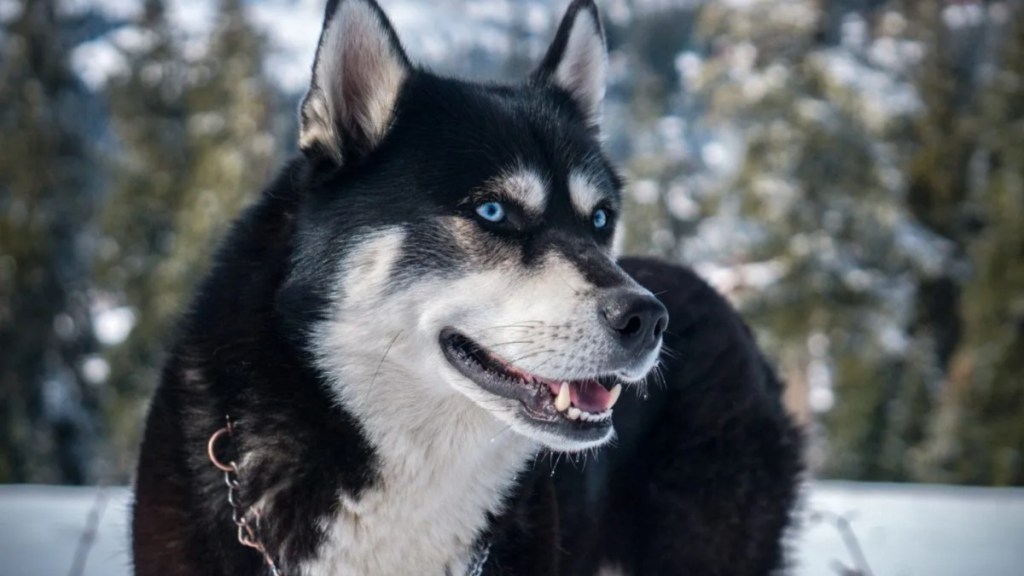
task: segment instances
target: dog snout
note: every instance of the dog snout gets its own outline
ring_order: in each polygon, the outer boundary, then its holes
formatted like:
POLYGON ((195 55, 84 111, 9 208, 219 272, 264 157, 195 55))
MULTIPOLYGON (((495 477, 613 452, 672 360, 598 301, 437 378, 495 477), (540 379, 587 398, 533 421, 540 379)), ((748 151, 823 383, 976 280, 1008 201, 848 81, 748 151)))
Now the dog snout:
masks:
POLYGON ((668 324, 668 313, 663 304, 650 294, 628 290, 620 290, 611 293, 603 298, 600 307, 600 313, 605 325, 615 336, 623 348, 633 354, 642 354, 657 345, 668 324))

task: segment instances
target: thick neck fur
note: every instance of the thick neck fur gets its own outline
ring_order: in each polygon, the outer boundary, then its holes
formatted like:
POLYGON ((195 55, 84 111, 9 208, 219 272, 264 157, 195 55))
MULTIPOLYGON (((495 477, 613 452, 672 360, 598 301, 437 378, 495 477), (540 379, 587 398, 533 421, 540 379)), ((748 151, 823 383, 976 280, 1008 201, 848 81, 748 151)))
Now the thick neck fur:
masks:
MULTIPOLYGON (((341 493, 338 513, 324 524, 326 539, 317 558, 303 566, 303 575, 376 574, 462 574, 472 563, 476 542, 487 523, 488 515, 499 511, 520 470, 535 450, 531 443, 461 396, 434 397, 410 394, 410 390, 430 388, 414 382, 415 376, 396 369, 383 369, 376 372, 374 386, 360 387, 360 401, 347 403, 366 432, 379 459, 376 483, 355 498, 341 493)), ((374 378, 373 374, 350 374, 353 379, 374 378)))
MULTIPOLYGON (((185 322, 185 334, 172 351, 148 421, 139 470, 133 549, 146 574, 205 574, 204 558, 213 553, 224 560, 224 573, 257 573, 263 564, 260 555, 238 543, 225 500, 223 477, 206 459, 205 446, 212 432, 223 426, 225 413, 237 420, 231 447, 239 457, 243 507, 263 514, 262 539, 285 573, 323 576, 347 574, 439 574, 464 572, 491 514, 498 513, 519 472, 537 448, 464 397, 432 387, 394 362, 381 363, 381 352, 390 345, 394 330, 369 341, 365 327, 388 315, 360 319, 345 331, 353 340, 333 340, 332 363, 312 362, 286 334, 274 318, 274 308, 265 305, 280 293, 293 232, 295 197, 289 184, 299 178, 293 169, 283 174, 274 191, 242 218, 201 289, 185 322), (182 558, 182 545, 204 552, 182 558)), ((397 338, 394 353, 406 346, 422 348, 424 343, 397 338)), ((314 302, 306 293, 300 293, 298 301, 314 302)))
POLYGON ((401 289, 395 276, 405 235, 403 230, 386 228, 352 239, 334 280, 327 317, 312 329, 310 345, 315 365, 326 376, 334 401, 357 420, 377 458, 376 478, 370 487, 353 498, 340 493, 340 511, 323 526, 328 537, 318 556, 304 567, 306 574, 406 574, 457 573, 486 524, 488 514, 498 512, 518 473, 536 449, 534 444, 511 430, 504 423, 441 380, 442 360, 435 333, 420 326, 429 315, 418 307, 442 289, 425 280, 416 282, 422 292, 401 289))

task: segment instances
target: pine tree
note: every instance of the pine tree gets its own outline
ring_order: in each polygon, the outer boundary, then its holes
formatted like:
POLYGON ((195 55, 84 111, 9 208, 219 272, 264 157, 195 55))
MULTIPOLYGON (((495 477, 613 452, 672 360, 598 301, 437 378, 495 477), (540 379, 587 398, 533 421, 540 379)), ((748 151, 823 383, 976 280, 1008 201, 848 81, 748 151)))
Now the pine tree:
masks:
POLYGON ((963 247, 971 233, 972 219, 964 210, 967 193, 968 164, 973 151, 975 138, 971 108, 975 87, 974 73, 978 58, 973 52, 986 44, 978 39, 970 43, 963 42, 942 20, 943 2, 933 1, 916 2, 913 15, 918 24, 913 33, 927 49, 916 80, 924 109, 915 124, 914 137, 918 147, 907 168, 908 184, 907 205, 917 219, 947 242, 950 264, 920 278, 916 299, 913 331, 920 337, 932 340, 938 364, 943 371, 948 368, 951 356, 961 337, 961 322, 957 312, 961 286, 955 272, 966 257, 963 247))
MULTIPOLYGON (((163 0, 147 0, 140 24, 151 40, 137 53, 129 54, 129 72, 111 84, 110 94, 115 126, 121 145, 114 160, 116 185, 103 218, 108 240, 102 274, 111 288, 121 287, 121 297, 136 313, 137 323, 128 340, 108 351, 113 394, 108 402, 108 415, 114 428, 113 449, 119 463, 131 463, 145 403, 156 384, 163 353, 177 317, 209 262, 211 250, 239 210, 259 192, 274 162, 274 94, 263 73, 264 40, 247 19, 241 0, 224 0, 219 7, 215 25, 203 54, 195 61, 185 60, 168 24, 163 0)), ((129 470, 122 467, 119 474, 126 478, 129 470)))
POLYGON ((1010 9, 1010 21, 999 35, 1003 44, 995 60, 994 72, 980 95, 975 157, 982 168, 964 204, 980 217, 980 229, 966 244, 972 270, 959 300, 959 315, 963 323, 963 338, 953 358, 940 411, 934 425, 933 437, 924 459, 925 470, 934 478, 946 482, 1001 485, 1024 485, 1024 293, 1024 101, 1021 97, 1024 80, 1024 7, 1017 5, 1010 9))
POLYGON ((168 257, 158 269, 158 275, 166 290, 178 295, 187 294, 209 262, 210 250, 242 207, 254 199, 268 180, 275 158, 274 92, 266 79, 264 70, 265 40, 248 20, 242 0, 222 0, 207 51, 192 69, 193 79, 185 96, 190 116, 187 129, 187 146, 192 151, 194 163, 188 176, 187 193, 176 216, 176 235, 168 257))
MULTIPOLYGON (((188 177, 194 160, 187 136, 188 111, 185 100, 188 67, 168 23, 163 0, 147 0, 137 25, 149 40, 125 55, 128 65, 125 74, 112 78, 107 89, 118 146, 107 162, 114 176, 101 219, 104 234, 97 271, 101 284, 117 296, 119 302, 132 308, 136 321, 128 340, 107 350, 110 369, 105 406, 111 429, 112 453, 122 465, 134 460, 124 456, 133 453, 142 416, 140 409, 157 381, 161 356, 175 315, 185 295, 168 289, 154 271, 169 256, 176 237, 177 217, 188 197, 188 177)), ((113 472, 125 478, 128 471, 123 469, 113 472)))
POLYGON ((51 0, 23 0, 19 15, 5 26, 0 67, 0 203, 0 435, 0 481, 84 483, 92 478, 90 460, 97 424, 93 416, 97 401, 82 372, 83 358, 94 350, 88 295, 89 222, 94 200, 95 174, 75 116, 81 108, 82 90, 68 67, 68 43, 63 35, 58 3, 51 0))
MULTIPOLYGON (((904 436, 918 437, 929 405, 920 403, 927 364, 918 361, 915 341, 907 336, 907 302, 915 284, 906 272, 919 264, 902 247, 900 237, 914 222, 902 203, 902 182, 886 175, 898 171, 906 140, 908 110, 880 111, 871 98, 880 98, 857 75, 886 79, 883 89, 899 92, 907 87, 897 74, 872 61, 864 45, 840 43, 820 2, 765 1, 737 7, 708 4, 700 12, 693 52, 700 55, 694 86, 702 107, 699 125, 711 135, 740 132, 742 143, 737 175, 693 195, 704 215, 681 245, 684 261, 718 265, 732 279, 728 288, 775 357, 780 359, 786 379, 807 385, 813 407, 828 432, 823 474, 858 479, 905 479, 904 436)), ((868 43, 872 32, 865 16, 846 8, 838 12, 864 21, 868 43)))

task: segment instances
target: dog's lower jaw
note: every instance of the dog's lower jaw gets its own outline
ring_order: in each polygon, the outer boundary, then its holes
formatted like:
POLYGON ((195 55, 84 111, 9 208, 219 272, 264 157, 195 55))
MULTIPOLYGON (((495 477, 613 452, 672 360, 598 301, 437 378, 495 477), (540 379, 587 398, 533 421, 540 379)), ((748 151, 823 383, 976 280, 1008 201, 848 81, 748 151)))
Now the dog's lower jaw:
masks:
POLYGON ((509 435, 518 436, 535 445, 537 449, 545 449, 555 452, 564 452, 568 453, 581 452, 602 446, 614 437, 614 430, 610 425, 603 436, 585 440, 571 439, 559 433, 547 430, 524 414, 526 408, 516 401, 494 395, 485 391, 467 379, 464 384, 457 388, 466 398, 466 400, 475 404, 481 413, 487 414, 502 426, 497 437, 509 435), (501 405, 500 409, 495 407, 501 405))
MULTIPOLYGON (((448 567, 470 563, 476 541, 487 524, 488 515, 500 513, 505 497, 515 485, 516 476, 539 450, 539 444, 517 433, 468 399, 452 391, 446 397, 412 398, 395 395, 385 402, 383 397, 353 402, 340 393, 341 402, 359 419, 378 457, 377 481, 357 497, 339 493, 340 506, 324 525, 325 540, 316 557, 301 567, 300 573, 311 575, 444 573, 448 567)), ((411 383, 378 378, 373 390, 362 390, 364 394, 376 395, 402 389, 411 383)))
POLYGON ((568 453, 577 453, 599 448, 613 439, 615 435, 614 428, 608 427, 606 432, 602 437, 589 441, 584 442, 568 440, 563 436, 541 430, 528 423, 523 423, 516 427, 518 433, 541 445, 546 449, 553 452, 568 453))

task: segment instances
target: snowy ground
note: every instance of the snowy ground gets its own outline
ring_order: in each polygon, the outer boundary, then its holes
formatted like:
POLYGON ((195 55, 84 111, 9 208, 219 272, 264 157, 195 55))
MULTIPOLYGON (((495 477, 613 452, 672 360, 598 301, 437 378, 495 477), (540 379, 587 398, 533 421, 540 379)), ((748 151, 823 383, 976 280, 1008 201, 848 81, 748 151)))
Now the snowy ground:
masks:
POLYGON ((837 560, 850 567, 856 566, 834 522, 813 521, 809 516, 816 511, 820 516, 841 515, 848 520, 874 576, 1018 576, 1024 573, 1024 489, 990 489, 924 485, 870 484, 847 482, 817 482, 810 487, 802 526, 795 543, 796 575, 807 576, 835 574, 834 564, 837 560))
MULTIPOLYGON (((811 519, 811 510, 820 516, 841 515, 848 520, 874 576, 1016 576, 1024 572, 1024 489, 983 489, 925 486, 818 482, 810 485, 801 528, 794 537, 795 576, 825 576, 836 573, 834 566, 837 561, 849 566, 856 564, 833 522, 811 519)), ((129 495, 127 488, 106 489, 98 500, 96 489, 42 486, 0 486, 0 572, 5 576, 44 576, 69 574, 90 514, 101 510, 98 534, 90 550, 83 574, 94 576, 128 575, 127 518, 129 495)))

